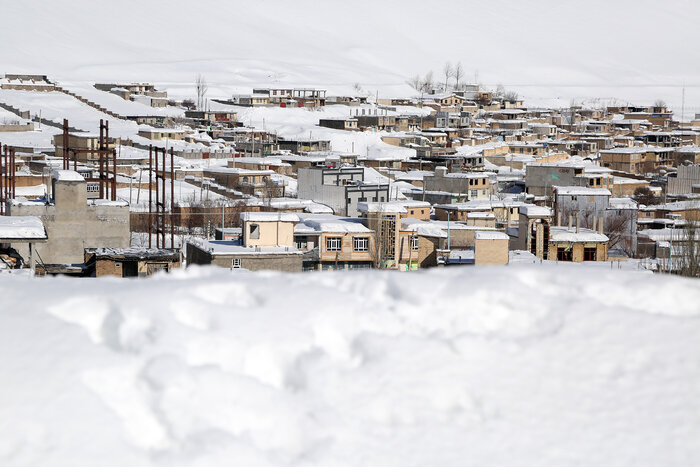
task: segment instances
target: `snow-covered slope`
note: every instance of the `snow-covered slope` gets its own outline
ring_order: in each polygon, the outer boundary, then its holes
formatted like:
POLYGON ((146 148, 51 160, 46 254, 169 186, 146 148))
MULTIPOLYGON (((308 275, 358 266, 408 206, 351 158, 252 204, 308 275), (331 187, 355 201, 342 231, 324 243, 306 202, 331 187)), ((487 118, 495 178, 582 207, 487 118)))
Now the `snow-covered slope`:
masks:
POLYGON ((281 275, 196 268, 143 281, 2 278, 0 324, 0 464, 4 466, 316 466, 571 466, 687 466, 700 464, 700 340, 700 288, 696 281, 574 265, 447 269, 408 274, 375 272, 281 275))
POLYGON ((252 85, 286 84, 323 86, 334 92, 350 92, 357 81, 367 92, 389 95, 410 92, 404 81, 414 74, 434 70, 438 82, 446 60, 463 62, 467 79, 495 87, 499 83, 519 91, 533 104, 569 104, 570 99, 613 98, 650 103, 659 97, 680 108, 682 84, 686 85, 686 113, 691 116, 700 98, 700 62, 691 59, 700 34, 695 23, 700 14, 700 3, 691 0, 645 1, 638 0, 569 2, 546 0, 534 2, 498 1, 488 2, 439 0, 427 3, 414 0, 392 1, 314 1, 252 0, 223 2, 204 0, 194 3, 181 0, 126 0, 116 4, 86 0, 60 0, 49 2, 4 2, 0 72, 46 73, 65 81, 127 80, 153 81, 176 94, 192 96, 195 76, 201 72, 210 83, 210 96, 227 96, 233 91, 249 91, 252 85))

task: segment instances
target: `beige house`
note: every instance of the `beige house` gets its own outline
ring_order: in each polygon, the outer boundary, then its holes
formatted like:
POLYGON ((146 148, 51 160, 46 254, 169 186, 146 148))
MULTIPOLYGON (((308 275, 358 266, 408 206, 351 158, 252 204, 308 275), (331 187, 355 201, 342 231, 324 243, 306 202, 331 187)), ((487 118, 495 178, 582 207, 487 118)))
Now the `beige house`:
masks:
POLYGON ((303 269, 308 270, 367 269, 372 267, 377 253, 374 237, 374 232, 362 223, 360 219, 339 217, 331 214, 298 214, 301 220, 294 229, 294 238, 297 248, 304 252, 303 269))
POLYGON ((504 265, 509 263, 509 236, 503 232, 493 231, 477 231, 474 235, 474 265, 504 265))
POLYGON ((248 246, 294 246, 294 231, 295 225, 299 222, 299 218, 296 214, 277 212, 246 212, 241 214, 240 218, 243 226, 242 230, 243 234, 243 245, 248 246))
POLYGON ((212 265, 231 269, 264 270, 277 270, 287 272, 298 272, 302 270, 302 252, 295 247, 294 234, 294 225, 300 221, 296 214, 288 213, 258 212, 247 212, 241 214, 242 227, 242 241, 208 240, 190 240, 187 247, 187 264, 212 265))

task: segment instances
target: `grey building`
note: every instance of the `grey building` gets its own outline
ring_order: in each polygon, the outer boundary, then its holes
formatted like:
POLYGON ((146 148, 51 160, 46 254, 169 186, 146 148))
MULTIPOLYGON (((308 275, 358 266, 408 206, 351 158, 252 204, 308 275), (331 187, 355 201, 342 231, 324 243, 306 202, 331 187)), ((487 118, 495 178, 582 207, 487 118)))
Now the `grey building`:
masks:
POLYGON ((552 186, 581 186, 583 176, 585 169, 584 165, 548 163, 531 163, 526 165, 526 188, 527 192, 536 196, 550 196, 553 190, 552 186))
POLYGON ((364 167, 350 167, 330 168, 322 166, 298 168, 298 199, 309 199, 328 206, 332 209, 336 215, 355 217, 360 216, 357 208, 358 202, 384 202, 389 201, 390 191, 389 184, 373 184, 364 182, 364 167))
POLYGON ((435 193, 448 194, 449 198, 457 197, 461 201, 468 201, 476 199, 488 199, 491 193, 491 187, 488 173, 481 172, 472 172, 448 173, 446 167, 438 166, 433 175, 427 175, 423 177, 424 190, 426 194, 435 193))
POLYGON ((676 174, 670 174, 668 177, 668 183, 667 194, 689 194, 693 192, 693 185, 697 185, 700 184, 700 165, 682 165, 679 166, 676 174))
MULTIPOLYGON (((32 200, 11 200, 7 205, 7 211, 9 216, 38 216, 46 227, 48 238, 46 243, 36 245, 37 259, 44 264, 82 264, 84 260, 84 249, 89 248, 126 248, 130 246, 130 215, 128 203, 121 201, 113 201, 98 199, 88 199, 88 185, 83 177, 75 171, 59 170, 53 172, 50 192, 46 199, 32 200)), ((25 245, 18 245, 17 251, 26 258, 28 253, 25 245)))
POLYGON ((611 194, 609 190, 601 188, 591 188, 576 186, 554 186, 554 204, 556 213, 566 219, 570 214, 575 216, 580 215, 583 227, 589 228, 593 217, 600 218, 605 216, 605 212, 608 207, 611 194))

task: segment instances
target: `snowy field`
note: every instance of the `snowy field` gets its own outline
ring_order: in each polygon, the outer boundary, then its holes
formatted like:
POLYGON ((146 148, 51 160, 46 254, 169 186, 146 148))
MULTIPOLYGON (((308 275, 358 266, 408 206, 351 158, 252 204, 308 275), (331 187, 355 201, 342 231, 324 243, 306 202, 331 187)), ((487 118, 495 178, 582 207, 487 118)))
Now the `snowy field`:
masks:
POLYGON ((579 102, 600 99, 647 104, 662 98, 680 112, 682 87, 686 87, 686 118, 700 111, 700 61, 692 59, 699 36, 696 23, 700 13, 700 2, 685 0, 658 2, 637 0, 570 2, 551 0, 532 2, 500 1, 487 2, 438 0, 427 3, 414 0, 376 2, 367 0, 349 2, 301 0, 291 3, 281 0, 219 2, 203 0, 194 4, 180 0, 122 1, 116 9, 112 3, 87 0, 61 0, 49 2, 4 2, 2 9, 4 21, 1 53, 2 73, 45 73, 63 83, 89 85, 96 81, 128 80, 153 82, 176 97, 194 97, 194 79, 199 74, 206 76, 212 97, 250 91, 253 86, 321 86, 333 94, 351 92, 357 82, 367 94, 385 96, 407 95, 411 89, 404 82, 411 76, 433 70, 439 83, 444 63, 462 61, 467 81, 477 81, 494 89, 499 83, 520 93, 530 105, 568 105, 573 98, 579 102))
POLYGON ((0 284, 4 307, 0 317, 0 466, 361 466, 700 466, 700 288, 696 281, 640 273, 560 265, 443 269, 407 274, 378 272, 305 274, 251 273, 212 269, 192 269, 139 281, 5 278, 0 284))

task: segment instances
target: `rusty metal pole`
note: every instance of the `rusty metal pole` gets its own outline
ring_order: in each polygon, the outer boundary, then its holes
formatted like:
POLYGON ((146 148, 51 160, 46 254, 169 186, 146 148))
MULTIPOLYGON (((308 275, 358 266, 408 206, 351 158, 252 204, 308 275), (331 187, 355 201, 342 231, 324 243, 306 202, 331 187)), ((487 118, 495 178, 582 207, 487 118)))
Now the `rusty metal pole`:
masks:
POLYGON ((170 214, 170 221, 171 227, 170 231, 171 235, 171 248, 175 248, 174 237, 174 221, 173 217, 174 213, 174 184, 175 180, 174 171, 174 156, 173 149, 171 146, 170 151, 170 163, 171 185, 171 191, 170 214))
POLYGON ((98 148, 99 162, 99 195, 100 199, 104 199, 104 171, 103 162, 104 136, 104 126, 102 118, 100 121, 99 140, 98 148))
POLYGON ((16 198, 16 181, 15 177, 16 169, 15 148, 11 148, 10 150, 11 162, 11 168, 12 172, 11 173, 11 192, 12 190, 11 197, 12 199, 16 198))
POLYGON ((162 211, 161 234, 162 238, 161 243, 161 248, 165 248, 166 230, 165 224, 166 220, 166 191, 167 193, 166 184, 166 156, 167 152, 164 147, 162 150, 162 174, 161 178, 162 184, 162 194, 161 213, 162 211))
POLYGON ((63 123, 63 144, 62 151, 63 169, 67 171, 69 167, 68 162, 68 156, 67 152, 69 143, 68 127, 68 120, 64 118, 63 123))
POLYGON ((156 171, 155 175, 156 177, 156 248, 159 248, 160 242, 160 188, 158 185, 158 153, 160 152, 158 147, 155 147, 154 159, 156 171))
POLYGON ((111 199, 112 201, 116 201, 117 186, 117 168, 116 170, 117 162, 117 155, 116 148, 112 150, 113 160, 112 183, 112 188, 111 199))
POLYGON ((0 214, 4 214, 5 204, 5 198, 4 177, 5 177, 4 172, 5 163, 2 151, 2 145, 0 142, 0 214))
POLYGON ((149 182, 148 205, 147 219, 148 225, 148 244, 150 249, 152 247, 151 243, 152 229, 152 175, 152 161, 153 157, 152 150, 152 145, 149 145, 149 182))

